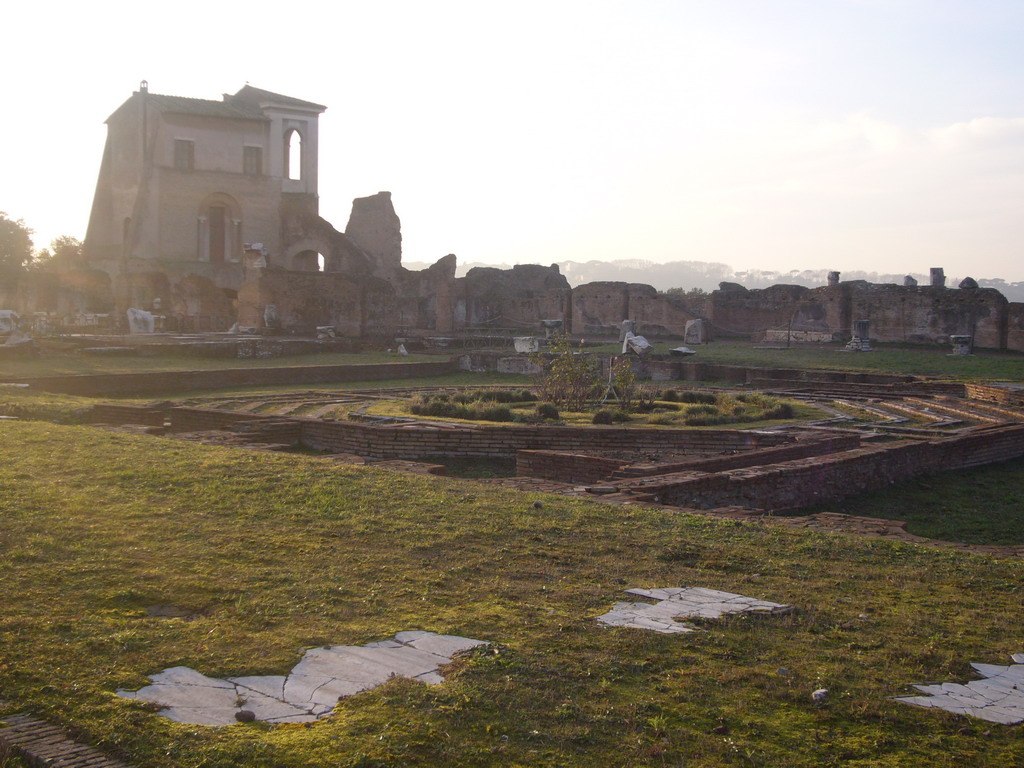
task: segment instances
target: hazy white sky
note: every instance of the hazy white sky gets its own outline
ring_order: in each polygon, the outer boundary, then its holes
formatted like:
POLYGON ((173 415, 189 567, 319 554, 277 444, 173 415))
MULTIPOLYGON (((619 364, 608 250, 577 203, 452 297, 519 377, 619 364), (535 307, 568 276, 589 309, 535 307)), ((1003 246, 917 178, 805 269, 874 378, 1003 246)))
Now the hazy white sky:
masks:
POLYGON ((5 44, 0 50, 0 71, 5 72, 0 209, 34 227, 37 248, 61 233, 84 237, 109 114, 146 78, 152 92, 213 99, 250 84, 327 105, 320 133, 321 213, 343 230, 352 198, 389 189, 403 224, 404 259, 427 262, 453 252, 463 261, 523 263, 626 258, 723 261, 739 269, 858 269, 911 273, 942 265, 949 274, 1024 280, 1024 2, 1020 0, 517 0, 513 2, 430 0, 139 3, 95 1, 88 3, 19 3, 5 11, 5 44))

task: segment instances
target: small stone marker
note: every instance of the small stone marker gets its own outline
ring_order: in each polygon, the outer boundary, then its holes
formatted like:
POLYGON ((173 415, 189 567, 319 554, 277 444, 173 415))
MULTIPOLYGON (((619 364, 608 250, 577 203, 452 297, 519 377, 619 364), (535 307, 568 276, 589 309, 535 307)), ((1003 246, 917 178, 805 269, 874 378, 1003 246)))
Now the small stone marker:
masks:
POLYGON ((794 607, 717 590, 692 588, 632 589, 626 590, 626 594, 658 600, 656 604, 644 603, 617 603, 610 612, 596 618, 602 624, 652 630, 661 633, 688 633, 700 630, 679 621, 686 618, 719 618, 726 614, 750 613, 786 614, 793 611, 794 607))
POLYGON ((514 337, 513 341, 515 352, 521 354, 538 352, 540 348, 539 339, 531 336, 524 337, 514 337))
POLYGON ((310 649, 287 676, 250 676, 222 679, 210 678, 188 667, 173 667, 151 676, 152 684, 134 692, 118 689, 117 696, 153 703, 161 707, 160 714, 177 722, 213 726, 260 720, 272 723, 307 722, 328 717, 339 699, 381 685, 393 676, 408 677, 429 684, 444 682, 438 667, 450 662, 454 654, 487 643, 479 640, 418 630, 397 633, 393 639, 372 642, 362 646, 327 646, 310 649))
POLYGON ((952 344, 952 356, 968 356, 972 354, 972 337, 969 335, 952 335, 949 337, 952 344))
POLYGON ((929 685, 915 684, 912 686, 928 696, 896 697, 896 701, 920 707, 933 707, 957 714, 965 714, 992 722, 1013 725, 1024 722, 1024 653, 1012 655, 1013 664, 1006 666, 976 663, 970 665, 986 678, 964 684, 948 683, 929 685))

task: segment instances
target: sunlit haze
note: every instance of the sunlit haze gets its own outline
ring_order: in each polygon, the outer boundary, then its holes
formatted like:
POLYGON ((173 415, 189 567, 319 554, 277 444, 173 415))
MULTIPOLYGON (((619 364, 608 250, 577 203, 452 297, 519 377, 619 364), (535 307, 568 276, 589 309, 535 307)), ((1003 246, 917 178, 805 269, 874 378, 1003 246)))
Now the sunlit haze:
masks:
POLYGON ((512 263, 629 259, 718 261, 740 269, 822 269, 920 272, 942 265, 949 274, 1024 280, 1024 3, 1019 0, 759 0, 586 2, 349 2, 326 3, 18 3, 7 9, 0 66, 6 75, 0 208, 33 228, 38 249, 60 234, 84 236, 105 138, 104 120, 147 79, 150 92, 215 99, 246 84, 328 105, 320 121, 320 213, 343 230, 352 198, 389 189, 402 222, 405 261, 432 261, 450 252, 467 262, 512 263))

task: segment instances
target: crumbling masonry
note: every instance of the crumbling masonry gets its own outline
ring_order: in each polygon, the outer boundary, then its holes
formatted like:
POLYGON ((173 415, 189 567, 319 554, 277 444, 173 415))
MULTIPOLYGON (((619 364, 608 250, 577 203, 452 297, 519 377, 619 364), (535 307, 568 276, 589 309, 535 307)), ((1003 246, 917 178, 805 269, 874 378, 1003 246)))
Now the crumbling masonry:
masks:
POLYGON ((932 285, 874 285, 859 281, 841 282, 836 272, 822 288, 779 285, 757 291, 726 283, 708 297, 665 296, 648 285, 601 282, 572 287, 555 266, 522 265, 506 270, 479 267, 456 279, 456 257, 444 256, 428 269, 413 272, 402 267, 400 222, 387 191, 355 200, 344 233, 318 214, 318 119, 326 106, 246 86, 218 101, 155 94, 145 83, 107 119, 108 133, 85 244, 86 267, 34 272, 0 293, 0 306, 55 315, 58 325, 120 325, 129 306, 160 315, 167 332, 225 331, 234 326, 312 334, 318 326, 334 326, 338 335, 358 338, 501 332, 536 333, 542 320, 559 320, 571 334, 589 336, 617 335, 623 319, 635 320, 637 333, 649 336, 682 336, 688 320, 702 319, 711 335, 794 341, 849 340, 853 321, 870 319, 871 339, 886 342, 946 343, 951 335, 970 336, 977 347, 1024 351, 1024 304, 1010 303, 996 290, 979 288, 969 278, 956 290, 946 289, 941 269, 933 270, 932 285))

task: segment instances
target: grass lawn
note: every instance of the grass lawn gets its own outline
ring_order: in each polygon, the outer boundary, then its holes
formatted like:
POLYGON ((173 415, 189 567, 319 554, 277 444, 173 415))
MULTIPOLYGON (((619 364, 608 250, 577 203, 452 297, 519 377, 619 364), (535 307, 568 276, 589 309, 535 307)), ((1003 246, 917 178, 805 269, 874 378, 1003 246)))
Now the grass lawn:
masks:
POLYGON ((1004 664, 1020 646, 1020 592, 1024 563, 889 542, 692 516, 672 510, 617 506, 337 464, 314 457, 265 453, 34 422, 0 422, 0 691, 8 712, 24 709, 73 729, 78 736, 144 767, 494 766, 1008 766, 1024 764, 1024 731, 891 702, 912 683, 973 680, 968 661, 1004 664), (176 724, 112 691, 143 686, 147 675, 178 664, 215 676, 286 673, 311 645, 365 643, 410 628, 452 633, 494 642, 450 666, 446 683, 432 688, 401 679, 341 701, 332 717, 311 726, 236 725, 216 729, 176 724), (691 636, 599 627, 592 619, 623 598, 624 588, 682 585, 723 589, 798 606, 793 616, 720 620, 691 636), (200 613, 195 621, 150 619, 143 608, 159 602, 200 613), (825 706, 814 706, 809 693, 822 686, 831 692, 825 706))
POLYGON ((968 543, 1001 545, 1024 544, 1024 458, 989 466, 923 477, 909 483, 861 495, 844 501, 820 505, 798 513, 834 512, 906 521, 908 532, 929 538, 968 543))
MULTIPOLYGON (((940 346, 876 344, 871 352, 844 352, 842 345, 834 344, 775 349, 758 349, 751 343, 730 340, 695 346, 696 355, 684 358, 688 361, 754 367, 820 369, 920 375, 959 380, 1024 380, 1024 353, 978 350, 973 356, 953 357, 949 347, 940 346)), ((608 344, 587 349, 604 354, 619 354, 622 345, 608 344)), ((665 354, 679 342, 655 342, 654 353, 665 354)))
POLYGON ((7 359, 0 361, 0 376, 13 378, 60 375, 108 373, 126 373, 280 367, 298 367, 328 365, 351 365, 381 363, 420 362, 435 362, 445 360, 446 356, 415 354, 404 356, 383 351, 352 353, 332 353, 284 356, 264 359, 249 359, 171 355, 156 355, 116 357, 84 354, 68 350, 49 352, 44 351, 39 358, 7 359))
MULTIPOLYGON (((789 349, 758 349, 750 342, 730 340, 695 346, 697 354, 687 360, 740 366, 809 368, 923 375, 952 379, 1024 380, 1024 354, 982 350, 969 357, 952 357, 948 347, 939 346, 879 344, 869 353, 846 353, 839 344, 794 347, 789 349)), ((117 373, 237 368, 436 361, 443 358, 436 355, 411 354, 407 358, 382 351, 353 354, 337 353, 291 356, 268 359, 203 358, 166 355, 139 357, 111 357, 84 355, 69 351, 54 351, 35 359, 5 360, 0 363, 0 376, 21 377, 89 373, 117 373)), ((621 345, 610 343, 586 349, 591 352, 606 355, 620 354, 621 345)), ((679 345, 678 341, 654 342, 654 352, 667 355, 669 349, 679 345)))

